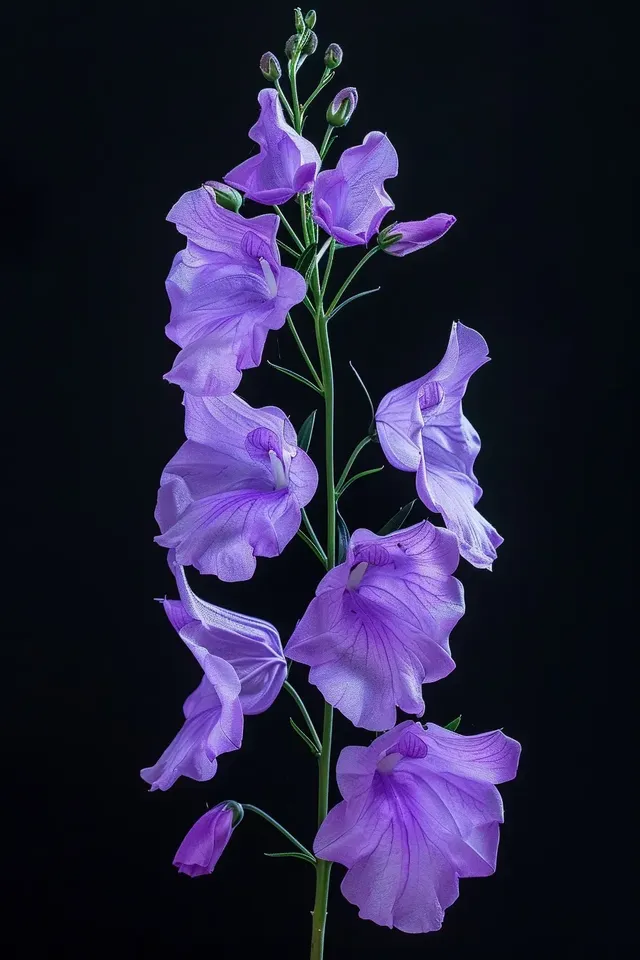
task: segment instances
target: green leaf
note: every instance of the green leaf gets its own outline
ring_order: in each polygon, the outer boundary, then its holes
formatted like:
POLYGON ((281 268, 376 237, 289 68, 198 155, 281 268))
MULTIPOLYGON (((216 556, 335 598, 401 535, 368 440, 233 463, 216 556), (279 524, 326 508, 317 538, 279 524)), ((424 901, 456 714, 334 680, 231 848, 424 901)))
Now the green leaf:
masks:
POLYGON ((297 436, 297 444, 305 453, 308 452, 313 432, 316 415, 317 411, 315 409, 305 420, 299 430, 297 436))
POLYGON ((301 738, 307 745, 315 756, 319 756, 319 752, 317 748, 313 742, 299 727, 292 718, 289 718, 290 725, 294 730, 301 738))
POLYGON ((273 858, 281 858, 290 857, 300 859, 315 865, 316 859, 312 859, 302 852, 293 851, 287 852, 264 853, 265 856, 273 858))
POLYGON ((349 530, 336 505, 337 529, 337 564, 344 562, 347 552, 350 536, 349 530))
POLYGON ((462 715, 459 716, 447 724, 446 724, 444 728, 453 732, 457 730, 459 726, 461 721, 462 715))
POLYGON ((400 529, 408 517, 411 512, 416 500, 414 500, 402 507, 378 532, 378 536, 384 536, 400 529))
POLYGON ((350 303, 360 298, 379 291, 381 287, 379 287, 364 291, 351 296, 336 307, 334 311, 326 318, 327 322, 331 319, 344 307, 350 303))
POLYGON ((267 360, 268 365, 302 383, 319 393, 321 392, 317 386, 305 377, 289 369, 268 361, 267 360))
POLYGON ((305 249, 299 257, 295 269, 307 280, 310 273, 313 268, 317 251, 317 243, 314 241, 305 249))
POLYGON ((383 470, 385 466, 380 466, 378 467, 369 469, 361 472, 349 479, 337 492, 337 498, 341 497, 350 486, 357 480, 366 476, 377 473, 383 470))

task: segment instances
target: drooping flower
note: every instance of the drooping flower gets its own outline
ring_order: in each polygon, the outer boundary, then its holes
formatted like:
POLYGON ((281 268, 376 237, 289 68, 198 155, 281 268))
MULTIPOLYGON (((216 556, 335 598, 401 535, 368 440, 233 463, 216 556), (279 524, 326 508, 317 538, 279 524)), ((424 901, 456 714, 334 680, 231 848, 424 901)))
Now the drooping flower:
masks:
POLYGON ((388 245, 383 245, 384 252, 396 256, 401 257, 430 245, 441 238, 456 222, 456 218, 452 215, 441 213, 420 221, 399 222, 386 227, 384 233, 388 236, 399 235, 399 239, 388 245))
POLYGON ((283 411, 271 406, 255 409, 235 395, 217 398, 201 398, 185 395, 185 433, 188 438, 162 472, 155 516, 162 534, 155 539, 160 545, 175 549, 177 563, 194 566, 202 573, 213 574, 226 581, 247 580, 254 574, 257 556, 272 557, 279 555, 296 533, 301 523, 301 508, 310 501, 317 488, 318 476, 313 461, 296 445, 296 433, 283 411))
POLYGON ((362 144, 348 149, 343 152, 335 169, 322 171, 317 178, 313 199, 313 218, 325 231, 341 243, 348 246, 366 244, 378 231, 385 215, 394 208, 394 204, 384 188, 384 181, 398 174, 398 160, 397 153, 386 135, 375 130, 366 135, 362 144))
POLYGON ((332 809, 320 827, 313 846, 316 856, 343 864, 349 869, 340 887, 346 899, 359 907, 359 917, 412 934, 440 930, 445 910, 459 897, 458 878, 487 876, 494 872, 504 805, 494 784, 515 778, 521 745, 499 731, 465 737, 429 722, 426 728, 407 720, 381 736, 368 747, 354 746, 343 748, 337 763, 337 781, 343 800, 332 809))
POLYGON ((298 193, 307 193, 312 189, 321 163, 320 157, 314 145, 296 132, 285 120, 277 90, 267 88, 259 92, 258 99, 261 109, 260 117, 249 132, 249 137, 260 145, 259 153, 236 166, 223 178, 227 183, 243 192, 249 198, 265 205, 282 204, 298 193))
POLYGON ((441 362, 425 376, 392 391, 383 398, 376 412, 377 433, 386 458, 395 468, 416 473, 416 484, 419 497, 430 510, 441 513, 448 528, 457 535, 462 556, 475 566, 490 569, 503 539, 474 506, 483 494, 472 469, 480 447, 480 438, 462 411, 462 399, 471 375, 489 360, 487 343, 480 334, 461 323, 454 323, 446 352, 441 362))
POLYGON ((274 213, 248 219, 216 202, 216 190, 225 186, 212 182, 182 196, 167 216, 187 238, 187 245, 174 259, 166 285, 172 308, 170 322, 166 328, 167 336, 182 348, 165 379, 180 386, 185 392, 202 396, 223 396, 232 393, 240 382, 243 370, 259 365, 268 331, 282 327, 289 309, 305 297, 306 285, 301 275, 293 269, 281 266, 276 239, 279 219, 274 213))
POLYGON ((364 529, 356 530, 351 538, 345 562, 330 570, 320 582, 315 596, 294 631, 284 651, 288 658, 311 666, 309 680, 319 688, 325 698, 357 726, 373 730, 389 729, 396 721, 396 706, 409 713, 423 715, 422 684, 442 678, 454 669, 448 642, 449 634, 464 612, 462 585, 451 575, 460 561, 456 539, 449 531, 424 522, 382 537, 364 529))
POLYGON ((221 657, 234 668, 241 684, 239 699, 244 715, 259 714, 268 709, 276 698, 286 678, 286 663, 278 631, 268 622, 225 609, 200 599, 189 586, 184 567, 175 562, 175 551, 170 550, 168 559, 175 576, 181 600, 164 600, 163 605, 169 619, 204 671, 209 657, 221 657))
POLYGON ((212 873, 233 832, 234 808, 225 802, 217 805, 208 811, 195 822, 184 838, 177 851, 173 863, 180 872, 192 877, 207 875, 212 873))

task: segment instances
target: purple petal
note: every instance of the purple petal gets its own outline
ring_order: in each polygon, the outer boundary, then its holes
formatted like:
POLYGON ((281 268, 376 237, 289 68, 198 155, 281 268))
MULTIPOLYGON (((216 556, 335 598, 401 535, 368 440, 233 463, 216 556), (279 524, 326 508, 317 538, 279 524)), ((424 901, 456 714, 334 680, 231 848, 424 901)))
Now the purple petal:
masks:
POLYGON ((173 862, 180 872, 192 877, 204 875, 212 873, 233 832, 233 811, 225 802, 217 805, 200 817, 188 832, 177 850, 173 862))
POLYGON ((453 215, 440 213, 421 221, 411 221, 394 224, 392 234, 401 234, 401 239, 385 248, 385 252, 395 256, 401 257, 427 246, 440 239, 453 225, 457 221, 453 215))
POLYGON ((519 743, 497 730, 478 735, 464 736, 429 722, 426 729, 429 748, 428 762, 431 768, 445 774, 451 773, 457 776, 493 783, 500 783, 515 779, 521 748, 519 743))
POLYGON ((272 89, 263 89, 258 95, 261 111, 259 119, 249 132, 249 137, 260 145, 260 153, 233 168, 224 178, 227 183, 243 192, 251 199, 268 205, 284 203, 299 192, 307 192, 312 189, 316 173, 321 163, 320 157, 312 143, 300 135, 286 122, 277 92, 272 89))
POLYGON ((313 218, 331 235, 347 246, 366 244, 379 229, 382 219, 395 206, 384 188, 384 181, 398 174, 398 160, 396 152, 386 135, 374 130, 366 136, 362 144, 344 151, 335 169, 322 171, 317 178, 313 201, 313 218))

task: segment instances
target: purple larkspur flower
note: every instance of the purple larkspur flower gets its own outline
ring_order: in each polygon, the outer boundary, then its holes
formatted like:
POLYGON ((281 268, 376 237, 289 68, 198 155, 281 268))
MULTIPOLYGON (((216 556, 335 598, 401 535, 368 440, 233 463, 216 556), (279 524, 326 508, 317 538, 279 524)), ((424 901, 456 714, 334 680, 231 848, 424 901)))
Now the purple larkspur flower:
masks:
POLYGON ((316 491, 318 480, 316 468, 307 454, 298 447, 295 430, 281 409, 271 406, 255 409, 235 395, 216 398, 202 398, 185 395, 185 433, 188 438, 162 472, 155 516, 162 534, 155 539, 159 544, 176 550, 178 564, 195 566, 201 573, 214 574, 224 581, 247 580, 254 574, 257 556, 272 557, 279 555, 296 533, 301 523, 301 508, 309 502, 316 491))
POLYGON ((207 875, 212 873, 232 834, 234 814, 234 809, 225 802, 217 805, 208 811, 196 821, 185 836, 176 853, 173 862, 180 872, 192 877, 207 875))
POLYGON ((168 559, 176 579, 180 600, 164 600, 163 605, 169 619, 206 674, 206 663, 210 656, 221 657, 233 666, 241 684, 239 699, 244 715, 259 714, 268 709, 276 698, 286 678, 286 663, 279 634, 275 627, 266 621, 227 610, 203 600, 194 593, 188 582, 184 567, 175 562, 175 551, 170 550, 168 559))
POLYGON ((267 88, 260 91, 258 98, 261 110, 259 119, 249 131, 249 137, 260 145, 259 153, 236 166, 223 178, 227 183, 243 192, 249 198, 265 205, 282 204, 298 193, 307 193, 312 189, 321 163, 320 157, 314 145, 296 132, 285 120, 278 94, 274 89, 267 88))
POLYGON ((426 375, 392 391, 383 398, 376 412, 377 433, 385 455, 390 463, 400 470, 415 472, 418 496, 430 510, 441 513, 447 526, 458 538, 461 555, 475 566, 490 569, 503 539, 474 506, 483 494, 473 471, 474 462, 480 449, 480 438, 462 411, 462 399, 471 375, 489 360, 487 343, 479 333, 461 323, 454 323, 445 355, 439 364, 426 375))
POLYGON ((362 144, 343 151, 335 169, 322 171, 317 178, 313 199, 313 218, 325 231, 341 243, 348 246, 366 244, 378 231, 385 215, 394 208, 394 204, 384 188, 384 181, 398 174, 398 160, 397 153, 386 135, 376 130, 366 135, 362 144))
POLYGON ((189 393, 202 396, 220 396, 232 393, 240 382, 243 370, 259 365, 268 331, 284 326, 288 310, 305 297, 306 285, 301 275, 293 269, 281 266, 276 239, 279 219, 274 213, 248 219, 216 202, 215 189, 225 185, 211 183, 184 194, 171 210, 167 217, 187 239, 187 245, 174 259, 166 285, 171 304, 171 317, 166 329, 167 336, 182 348, 165 378, 189 393))
POLYGON ((345 562, 330 570, 320 582, 314 597, 286 646, 285 656, 310 666, 309 680, 319 688, 325 698, 357 726, 373 730, 389 729, 396 721, 396 705, 406 712, 422 716, 424 709, 421 685, 445 677, 455 666, 449 651, 448 636, 464 612, 463 587, 452 575, 459 561, 456 536, 426 521, 382 537, 361 528, 352 535, 345 562))
POLYGON ((317 857, 343 864, 348 870, 340 888, 346 899, 359 907, 359 917, 412 934, 440 930, 445 910, 459 897, 459 877, 485 877, 495 872, 500 823, 504 822, 502 798, 494 785, 515 778, 521 745, 499 731, 465 737, 429 722, 426 728, 407 720, 381 736, 368 747, 354 746, 343 748, 337 763, 337 781, 343 800, 332 809, 320 827, 313 846, 317 857))
POLYGON ((454 215, 440 213, 421 221, 398 222, 385 228, 385 235, 399 235, 400 239, 388 245, 383 246, 384 251, 394 256, 402 257, 408 254, 423 248, 439 240, 453 225, 457 221, 454 215))

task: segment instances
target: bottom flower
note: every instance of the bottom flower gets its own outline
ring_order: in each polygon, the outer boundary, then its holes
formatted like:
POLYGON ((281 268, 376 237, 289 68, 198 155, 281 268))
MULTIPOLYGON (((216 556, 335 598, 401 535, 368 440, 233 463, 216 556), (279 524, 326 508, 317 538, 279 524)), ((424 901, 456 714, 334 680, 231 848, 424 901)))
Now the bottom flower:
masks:
POLYGON ((225 802, 217 805, 199 818, 186 835, 177 851, 173 862, 180 872, 192 877, 206 875, 212 873, 231 836, 233 830, 242 817, 242 809, 235 804, 225 802), (235 825, 233 821, 237 810, 239 815, 235 825))
POLYGON ((515 778, 521 746, 498 730, 475 736, 462 736, 431 723, 425 727, 407 720, 381 736, 368 747, 350 746, 342 750, 337 765, 337 781, 344 800, 331 810, 317 833, 313 852, 320 858, 344 864, 348 870, 340 888, 348 901, 358 906, 360 917, 410 933, 422 933, 441 929, 445 909, 458 898, 458 877, 486 876, 494 872, 504 805, 494 784, 515 778))

